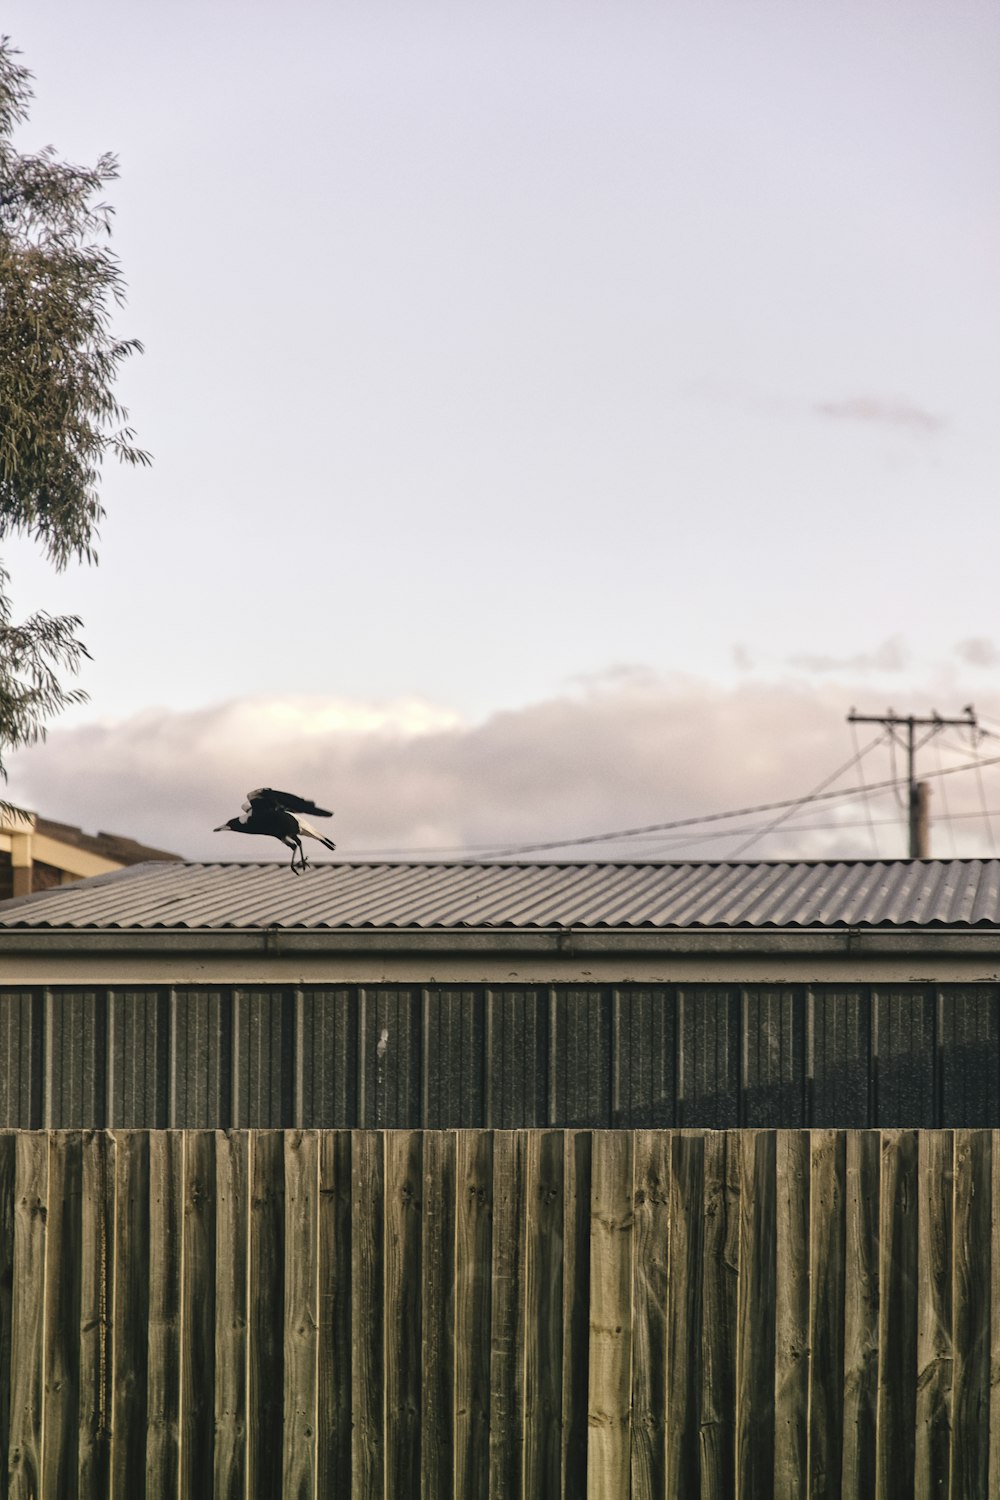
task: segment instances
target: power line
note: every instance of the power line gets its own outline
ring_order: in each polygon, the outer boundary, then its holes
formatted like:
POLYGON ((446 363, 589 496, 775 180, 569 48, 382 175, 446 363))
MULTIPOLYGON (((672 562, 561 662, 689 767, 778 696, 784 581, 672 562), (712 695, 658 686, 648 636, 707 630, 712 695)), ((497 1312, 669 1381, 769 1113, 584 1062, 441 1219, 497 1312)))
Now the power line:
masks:
MULTIPOLYGON (((956 849, 954 831, 950 825, 951 821, 947 796, 946 783, 942 783, 941 789, 945 812, 938 820, 948 822, 949 842, 952 854, 955 855, 956 849)), ((941 755, 941 743, 938 739, 935 744, 937 755, 937 763, 939 770, 942 764, 941 755)))
MULTIPOLYGON (((431 854, 471 854, 480 849, 494 846, 460 845, 389 847, 352 849, 341 847, 346 858, 386 858, 392 856, 411 856, 431 854)), ((680 848, 690 845, 736 837, 758 831, 751 825, 699 834, 678 834, 671 838, 660 833, 634 836, 633 843, 646 839, 680 848)), ((783 831, 794 834, 821 832, 837 832, 871 827, 870 815, 862 819, 841 820, 790 825, 783 831)), ((936 817, 937 822, 977 821, 983 817, 982 809, 969 812, 946 813, 936 817)), ((896 816, 873 819, 875 827, 899 827, 899 821, 896 816)), ((1000 808, 989 808, 986 815, 1000 818, 1000 808)))
MULTIPOLYGON (((809 798, 802 797, 744 807, 721 812, 557 840, 509 845, 499 848, 496 843, 407 846, 384 846, 351 850, 342 846, 344 856, 378 858, 452 855, 457 857, 503 858, 543 851, 642 838, 758 814, 790 809, 792 814, 813 802, 841 799, 864 798, 893 791, 906 781, 906 777, 892 777, 887 780, 812 794, 809 798)), ((928 772, 928 779, 935 779, 969 770, 1000 764, 999 755, 928 772)), ((719 837, 736 837, 750 830, 728 828, 719 837)), ((980 817, 982 813, 954 814, 953 818, 980 817)), ((849 825, 840 823, 827 825, 832 829, 849 825)), ((990 815, 1000 817, 1000 810, 991 810, 990 815)), ((800 826, 793 831, 808 831, 800 826)), ((895 820, 877 820, 888 824, 895 820)))
MULTIPOLYGON (((507 845, 484 854, 484 858, 504 858, 562 848, 568 848, 632 838, 644 834, 672 831, 679 828, 700 826, 708 823, 804 806, 807 798, 799 798, 755 805, 724 812, 563 839, 507 845)), ((812 793, 808 801, 821 801, 860 796, 870 792, 886 790, 906 783, 906 778, 902 777, 844 789, 812 793)), ((941 777, 976 768, 976 761, 927 773, 929 778, 941 777)), ((983 767, 1000 763, 999 755, 977 763, 983 767)))
MULTIPOLYGON (((797 805, 807 805, 821 792, 860 762, 865 755, 885 738, 885 733, 877 737, 830 775, 819 782, 814 790, 801 799, 797 805)), ((760 838, 773 831, 791 815, 790 810, 779 814, 761 833, 753 835, 732 852, 732 857, 737 858, 760 838)))
POLYGON ((986 806, 985 792, 983 782, 981 765, 977 755, 976 766, 976 777, 982 814, 989 841, 990 853, 996 855, 996 844, 993 827, 986 806))

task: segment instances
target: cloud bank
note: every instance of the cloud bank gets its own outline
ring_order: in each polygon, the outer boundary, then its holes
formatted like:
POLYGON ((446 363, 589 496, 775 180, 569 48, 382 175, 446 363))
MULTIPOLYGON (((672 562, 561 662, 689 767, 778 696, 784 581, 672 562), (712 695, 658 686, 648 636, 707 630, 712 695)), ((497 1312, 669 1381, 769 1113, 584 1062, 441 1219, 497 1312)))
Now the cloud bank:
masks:
MULTIPOLYGON (((331 830, 341 857, 402 857, 408 853, 458 856, 689 818, 801 796, 852 757, 852 741, 844 715, 865 696, 863 683, 747 680, 729 688, 688 677, 659 678, 647 671, 617 669, 548 699, 467 724, 445 709, 417 702, 375 705, 320 698, 246 699, 186 712, 152 709, 117 723, 95 723, 52 733, 47 743, 11 757, 10 796, 23 805, 91 831, 110 830, 192 858, 227 861, 282 857, 273 841, 210 831, 237 812, 247 789, 266 784, 302 793, 336 810, 331 830)), ((862 803, 818 802, 748 849, 749 857, 867 857, 905 853, 901 814, 894 794, 887 793, 871 806, 872 828, 862 803)), ((549 857, 728 857, 774 815, 749 813, 731 823, 708 824, 699 843, 689 830, 552 851, 549 857)), ((974 774, 934 779, 933 812, 970 816, 935 825, 933 853, 992 853, 974 774)), ((968 734, 956 729, 920 754, 922 775, 970 757, 968 734)), ((887 750, 878 749, 837 784, 847 786, 888 778, 893 767, 887 750)), ((983 772, 987 799, 1000 808, 1000 767, 983 772)), ((1000 742, 985 741, 983 756, 1000 751, 1000 742)))

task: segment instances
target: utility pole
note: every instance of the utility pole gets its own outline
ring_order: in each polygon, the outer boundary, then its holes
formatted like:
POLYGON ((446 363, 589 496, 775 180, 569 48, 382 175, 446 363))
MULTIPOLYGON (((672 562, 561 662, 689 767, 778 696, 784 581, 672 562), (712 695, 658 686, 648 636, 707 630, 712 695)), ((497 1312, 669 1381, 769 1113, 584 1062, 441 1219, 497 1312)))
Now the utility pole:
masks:
POLYGON ((960 726, 977 730, 978 724, 972 705, 965 707, 962 718, 946 719, 935 712, 929 717, 897 715, 891 708, 887 714, 873 716, 859 715, 852 709, 848 716, 848 722, 882 724, 894 738, 897 728, 906 730, 905 744, 907 753, 909 858, 927 858, 929 854, 929 785, 925 782, 918 782, 916 778, 916 730, 925 726, 929 731, 919 743, 924 743, 945 726, 960 726))

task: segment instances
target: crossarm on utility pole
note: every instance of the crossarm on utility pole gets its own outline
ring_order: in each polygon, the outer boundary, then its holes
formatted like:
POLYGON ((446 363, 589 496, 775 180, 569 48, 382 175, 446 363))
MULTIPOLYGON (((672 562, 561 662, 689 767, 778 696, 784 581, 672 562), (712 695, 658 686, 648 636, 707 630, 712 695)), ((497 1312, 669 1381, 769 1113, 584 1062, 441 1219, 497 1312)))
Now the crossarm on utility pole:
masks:
POLYGON ((906 728, 908 799, 908 849, 910 858, 927 858, 929 854, 929 789, 925 783, 918 783, 916 777, 916 728, 928 727, 932 734, 947 726, 959 726, 977 730, 979 725, 972 705, 963 710, 962 718, 944 718, 935 712, 929 717, 910 715, 897 715, 891 708, 886 715, 859 715, 852 709, 846 720, 851 723, 881 724, 892 734, 896 728, 906 728))

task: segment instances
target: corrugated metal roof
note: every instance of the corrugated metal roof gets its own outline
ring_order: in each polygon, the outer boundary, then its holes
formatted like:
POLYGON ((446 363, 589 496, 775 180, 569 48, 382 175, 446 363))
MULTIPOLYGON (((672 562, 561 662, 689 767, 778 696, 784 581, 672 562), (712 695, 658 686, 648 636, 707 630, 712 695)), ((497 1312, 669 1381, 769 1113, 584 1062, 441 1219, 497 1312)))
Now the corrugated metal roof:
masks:
POLYGON ((1000 926, 1000 859, 730 863, 328 863, 312 865, 296 879, 283 862, 240 864, 148 863, 0 905, 0 929, 34 928, 107 930, 386 929, 631 929, 1000 926))

